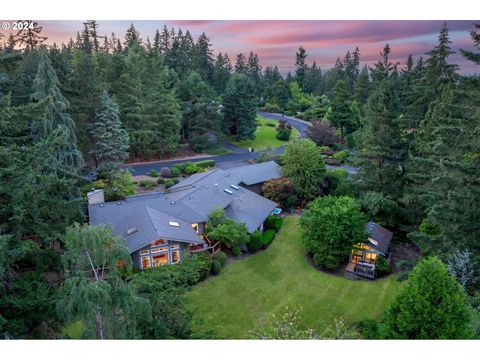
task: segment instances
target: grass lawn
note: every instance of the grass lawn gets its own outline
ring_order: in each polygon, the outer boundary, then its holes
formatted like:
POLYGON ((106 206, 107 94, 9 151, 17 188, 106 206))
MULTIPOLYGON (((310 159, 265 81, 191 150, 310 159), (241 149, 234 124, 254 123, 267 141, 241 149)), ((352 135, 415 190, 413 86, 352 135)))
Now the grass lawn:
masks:
POLYGON ((233 339, 253 337, 249 330, 257 330, 263 321, 267 320, 275 313, 281 316, 287 305, 301 306, 302 326, 317 329, 320 333, 333 326, 336 319, 342 318, 347 326, 366 317, 377 318, 403 284, 390 277, 375 281, 351 281, 339 276, 329 275, 316 270, 305 261, 299 233, 297 217, 286 217, 282 228, 273 243, 267 250, 243 260, 235 261, 222 270, 221 274, 195 286, 188 294, 194 314, 194 325, 197 329, 203 331, 212 331, 219 337, 233 339))
MULTIPOLYGON (((252 147, 256 150, 264 149, 270 147, 277 147, 288 144, 288 142, 280 140, 276 138, 276 131, 275 127, 270 126, 266 125, 267 123, 274 124, 275 126, 279 123, 273 120, 267 119, 261 116, 257 116, 257 128, 255 134, 255 139, 253 140, 236 141, 231 137, 229 137, 228 141, 235 145, 243 148, 247 148, 252 147)), ((291 138, 295 138, 299 136, 297 129, 293 129, 291 138)))

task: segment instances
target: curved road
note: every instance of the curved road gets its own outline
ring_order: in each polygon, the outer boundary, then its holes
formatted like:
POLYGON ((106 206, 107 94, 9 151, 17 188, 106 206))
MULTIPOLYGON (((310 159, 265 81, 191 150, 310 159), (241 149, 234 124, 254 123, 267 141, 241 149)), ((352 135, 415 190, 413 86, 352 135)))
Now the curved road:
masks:
MULTIPOLYGON (((227 143, 223 145, 223 146, 234 153, 230 154, 212 156, 198 157, 189 159, 171 160, 159 161, 144 163, 128 164, 122 165, 122 168, 126 168, 130 169, 133 175, 147 175, 151 170, 155 170, 159 173, 162 167, 171 167, 174 165, 187 161, 196 162, 209 159, 209 160, 213 160, 218 164, 222 164, 227 167, 227 163, 238 163, 242 161, 255 159, 261 154, 256 151, 250 153, 246 150, 227 143)), ((306 138, 308 127, 310 126, 308 122, 293 117, 283 116, 281 114, 258 112, 258 114, 266 118, 274 120, 285 120, 299 131, 301 138, 306 138)), ((327 169, 345 168, 348 172, 352 174, 356 173, 356 169, 352 166, 346 165, 337 166, 327 165, 327 169)), ((284 150, 283 146, 276 149, 277 153, 281 154, 284 150)))

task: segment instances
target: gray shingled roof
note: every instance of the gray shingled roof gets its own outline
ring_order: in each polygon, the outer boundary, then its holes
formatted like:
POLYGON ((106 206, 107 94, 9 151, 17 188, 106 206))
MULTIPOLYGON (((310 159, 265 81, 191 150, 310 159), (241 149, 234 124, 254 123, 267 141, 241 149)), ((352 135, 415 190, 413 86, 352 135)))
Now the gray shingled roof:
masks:
MULTIPOLYGON (((218 169, 194 175, 182 181, 171 188, 165 193, 153 193, 128 197, 122 201, 89 205, 90 224, 110 224, 114 235, 124 237, 127 241, 129 249, 133 252, 149 243, 161 238, 169 240, 197 243, 202 242, 196 233, 192 229, 190 224, 208 221, 208 216, 214 208, 219 207, 227 210, 227 216, 238 222, 245 223, 250 234, 256 230, 271 213, 277 204, 238 185, 245 180, 250 183, 253 179, 254 165, 248 165, 226 171, 218 169), (180 229, 169 226, 168 221, 174 221, 180 224, 180 229), (134 228, 138 230, 127 236, 127 231, 134 228), (245 167, 245 173, 239 170, 245 167)), ((275 165, 269 164, 261 169, 273 169, 275 165)), ((263 179, 267 171, 264 171, 263 179)))
POLYGON ((378 242, 378 245, 370 243, 370 245, 374 247, 378 250, 383 254, 387 253, 394 233, 381 226, 372 221, 369 221, 366 226, 369 237, 378 242))
POLYGON ((232 174, 232 176, 239 178, 241 182, 247 185, 252 185, 267 181, 273 179, 277 179, 282 177, 280 166, 274 161, 270 161, 261 163, 249 165, 233 168, 227 171, 232 174))

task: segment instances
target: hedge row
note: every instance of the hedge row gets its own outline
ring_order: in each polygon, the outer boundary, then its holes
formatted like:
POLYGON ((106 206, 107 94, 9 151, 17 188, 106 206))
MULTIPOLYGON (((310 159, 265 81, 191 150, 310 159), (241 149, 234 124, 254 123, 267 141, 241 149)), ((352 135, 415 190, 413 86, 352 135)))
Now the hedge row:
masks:
POLYGON ((263 248, 267 248, 273 241, 276 233, 275 234, 275 230, 272 229, 264 231, 262 241, 262 246, 263 248))

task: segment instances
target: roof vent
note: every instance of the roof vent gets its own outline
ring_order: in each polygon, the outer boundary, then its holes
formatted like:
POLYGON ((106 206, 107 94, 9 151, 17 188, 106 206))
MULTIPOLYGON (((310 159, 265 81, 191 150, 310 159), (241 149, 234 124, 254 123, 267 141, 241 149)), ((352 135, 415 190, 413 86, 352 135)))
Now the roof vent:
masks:
POLYGON ((103 207, 104 207, 104 204, 101 204, 98 206, 103 207))
POLYGON ((240 189, 239 188, 239 187, 233 184, 231 184, 230 187, 236 190, 240 189))
POLYGON ((232 191, 228 189, 224 189, 225 192, 229 194, 233 194, 233 192, 232 191))
POLYGON ((122 203, 121 202, 117 202, 117 205, 121 205, 122 203))
POLYGON ((180 227, 179 223, 178 222, 171 221, 170 220, 169 225, 175 227, 180 227))
POLYGON ((138 231, 138 228, 134 227, 132 228, 131 228, 126 231, 127 235, 130 235, 138 231))
POLYGON ((173 205, 175 204, 175 201, 171 201, 170 204, 173 205))

